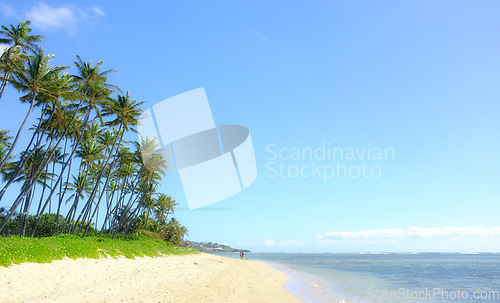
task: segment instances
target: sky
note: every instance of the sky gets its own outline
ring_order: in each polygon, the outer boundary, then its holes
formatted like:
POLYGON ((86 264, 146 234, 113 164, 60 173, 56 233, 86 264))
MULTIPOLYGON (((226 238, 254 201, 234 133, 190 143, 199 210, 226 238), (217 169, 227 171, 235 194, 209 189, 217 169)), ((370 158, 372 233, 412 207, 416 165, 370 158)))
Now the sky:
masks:
MULTIPOLYGON (((0 5, 0 25, 10 25, 30 18, 34 32, 48 37, 43 43, 46 53, 55 54, 54 65, 73 65, 77 54, 84 60, 104 61, 104 68, 118 70, 108 79, 148 107, 171 97, 201 87, 205 88, 215 123, 241 125, 250 129, 257 165, 257 178, 253 184, 236 195, 206 207, 190 211, 178 174, 169 172, 160 188, 180 203, 174 214, 189 230, 189 240, 223 243, 257 252, 410 252, 423 251, 500 252, 500 158, 500 26, 498 1, 284 1, 217 1, 159 2, 88 1, 77 4, 67 1, 2 1, 0 5)), ((0 102, 0 128, 18 129, 28 106, 19 102, 17 93, 9 88, 0 102)))

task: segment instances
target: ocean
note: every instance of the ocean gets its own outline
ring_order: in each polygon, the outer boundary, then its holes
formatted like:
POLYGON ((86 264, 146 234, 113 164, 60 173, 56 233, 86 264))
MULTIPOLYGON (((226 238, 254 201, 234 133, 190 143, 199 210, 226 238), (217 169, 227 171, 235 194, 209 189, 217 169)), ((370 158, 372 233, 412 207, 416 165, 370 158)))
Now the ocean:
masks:
POLYGON ((292 278, 287 287, 293 294, 311 303, 335 302, 342 303, 391 302, 500 302, 500 254, 420 253, 354 254, 306 254, 251 253, 244 255, 250 260, 258 260, 270 263, 272 267, 282 271, 292 278))

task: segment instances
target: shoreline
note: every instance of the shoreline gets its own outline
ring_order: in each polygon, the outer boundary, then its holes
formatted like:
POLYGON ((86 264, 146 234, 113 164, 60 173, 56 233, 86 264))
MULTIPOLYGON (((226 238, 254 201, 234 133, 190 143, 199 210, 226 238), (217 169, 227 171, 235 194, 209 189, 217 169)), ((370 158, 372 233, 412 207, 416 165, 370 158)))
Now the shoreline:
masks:
POLYGON ((271 267, 271 268, 285 273, 291 280, 287 283, 286 282, 285 288, 292 294, 305 302, 323 303, 332 302, 342 302, 342 299, 337 296, 337 294, 331 292, 326 286, 328 283, 324 278, 304 271, 290 268, 282 264, 263 261, 264 263, 268 263, 271 267))
MULTIPOLYGON (((324 277, 309 272, 302 269, 295 268, 289 264, 284 264, 280 262, 274 262, 261 257, 261 253, 255 253, 257 256, 251 254, 245 255, 258 262, 262 262, 270 266, 271 269, 279 271, 283 273, 289 278, 287 283, 285 285, 285 289, 293 295, 306 303, 325 303, 345 301, 346 297, 334 292, 328 287, 329 283, 324 277)), ((225 257, 232 259, 239 259, 239 255, 235 253, 224 252, 222 253, 209 253, 213 255, 225 257)))
POLYGON ((285 273, 264 262, 251 260, 237 260, 226 257, 202 253, 194 255, 128 258, 74 259, 57 260, 50 263, 26 263, 0 268, 0 302, 67 302, 69 297, 74 302, 215 302, 304 302, 286 289, 286 285, 291 279, 285 273))

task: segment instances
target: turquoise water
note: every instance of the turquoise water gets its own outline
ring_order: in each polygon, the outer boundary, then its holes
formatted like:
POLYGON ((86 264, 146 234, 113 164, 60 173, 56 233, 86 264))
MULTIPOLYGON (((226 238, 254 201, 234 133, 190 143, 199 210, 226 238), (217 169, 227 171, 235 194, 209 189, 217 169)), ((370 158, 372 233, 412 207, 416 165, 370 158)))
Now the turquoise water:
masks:
POLYGON ((291 292, 309 302, 340 302, 344 303, 359 302, 500 302, 500 254, 452 254, 430 253, 408 254, 263 254, 251 253, 246 255, 247 259, 261 260, 269 263, 275 268, 287 273, 292 279, 287 286, 291 292))

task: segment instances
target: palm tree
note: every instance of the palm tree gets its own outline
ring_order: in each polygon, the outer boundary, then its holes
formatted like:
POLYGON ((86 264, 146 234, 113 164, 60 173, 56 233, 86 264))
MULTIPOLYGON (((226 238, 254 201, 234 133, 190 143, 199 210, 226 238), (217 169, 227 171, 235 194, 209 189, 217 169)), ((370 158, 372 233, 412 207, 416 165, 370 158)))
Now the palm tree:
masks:
POLYGON ((28 93, 21 97, 21 101, 25 102, 29 102, 30 106, 25 118, 18 131, 9 151, 0 164, 0 170, 12 153, 22 131, 34 107, 37 94, 50 95, 50 90, 57 81, 59 73, 63 70, 69 68, 68 66, 57 66, 55 67, 49 64, 50 59, 54 58, 54 55, 45 56, 42 48, 35 56, 28 57, 27 63, 27 67, 21 71, 16 71, 12 79, 7 79, 17 90, 28 93))
MULTIPOLYGON (((0 160, 4 158, 6 155, 11 146, 10 139, 11 141, 12 137, 7 135, 9 131, 4 129, 0 129, 0 160)), ((15 164, 11 162, 7 162, 4 166, 0 172, 2 175, 4 179, 8 178, 8 171, 12 170, 13 165, 15 165, 15 164)))
POLYGON ((155 211, 155 215, 160 225, 162 225, 166 224, 166 221, 169 214, 173 214, 174 212, 174 207, 179 204, 178 203, 168 195, 160 193, 157 198, 156 200, 155 211))
MULTIPOLYGON (((92 60, 90 63, 83 62, 79 56, 77 56, 78 61, 74 63, 78 70, 78 75, 72 75, 76 82, 77 91, 81 99, 81 101, 77 108, 83 115, 82 121, 80 125, 78 125, 79 131, 75 130, 74 134, 75 134, 72 151, 69 157, 71 159, 86 132, 89 121, 92 113, 95 112, 95 118, 102 122, 99 106, 113 91, 112 89, 120 89, 115 86, 107 83, 107 75, 116 71, 111 69, 103 72, 99 70, 104 61, 100 61, 94 65, 92 60)), ((90 130, 93 131, 96 124, 91 124, 90 130)), ((66 164, 62 169, 61 176, 66 167, 66 164)))
POLYGON ((141 167, 144 171, 148 173, 161 171, 162 173, 166 168, 166 162, 162 154, 162 149, 158 149, 159 144, 156 138, 145 137, 147 138, 141 138, 141 142, 135 142, 135 146, 136 150, 134 154, 135 160, 141 167))
MULTIPOLYGON (((52 163, 52 173, 51 171, 52 176, 55 176, 55 169, 57 164, 59 164, 63 163, 64 159, 64 155, 61 147, 57 147, 54 154, 53 153, 52 158, 50 162, 52 163)), ((42 193, 39 204, 37 215, 38 217, 41 213, 40 212, 44 196, 45 190, 46 187, 48 187, 52 188, 53 186, 53 179, 52 177, 50 186, 44 187, 42 193)), ((52 207, 52 206, 50 202, 52 201, 49 202, 49 207, 48 212, 50 215, 52 207)), ((47 165, 46 168, 47 172, 45 173, 48 173, 49 165, 47 165)), ((47 184, 47 180, 44 180, 44 183, 47 184)))
MULTIPOLYGON (((83 114, 81 122, 78 126, 80 131, 74 131, 75 136, 73 142, 68 158, 72 159, 75 152, 83 137, 83 132, 87 127, 88 123, 92 120, 97 119, 102 122, 99 106, 109 95, 113 93, 113 89, 120 90, 115 86, 107 83, 107 75, 116 70, 108 70, 101 73, 99 69, 104 61, 100 61, 95 66, 91 60, 90 63, 84 63, 78 55, 75 64, 78 70, 78 75, 74 75, 76 90, 81 101, 75 108, 83 114), (91 119, 92 112, 95 113, 95 117, 91 119)), ((65 171, 71 161, 67 161, 63 166, 59 176, 42 209, 42 213, 55 192, 57 187, 61 183, 65 171)), ((2 228, 0 225, 0 232, 2 228)))
POLYGON ((0 55, 0 79, 2 80, 0 84, 0 100, 2 96, 8 83, 8 81, 11 77, 12 73, 20 69, 24 66, 27 56, 25 53, 21 52, 21 46, 15 46, 7 49, 0 55))
MULTIPOLYGON (((36 97, 36 105, 41 106, 42 108, 39 119, 39 123, 34 132, 31 139, 26 148, 18 165, 18 169, 13 173, 11 178, 0 192, 0 201, 7 189, 13 182, 20 170, 26 160, 30 155, 27 151, 31 149, 33 153, 41 144, 45 134, 50 141, 46 154, 52 154, 57 151, 58 146, 67 131, 61 131, 62 126, 61 124, 64 120, 60 111, 62 107, 60 98, 68 100, 73 98, 74 92, 71 82, 71 78, 67 74, 55 73, 53 81, 48 81, 46 89, 40 91, 36 97), (37 138, 35 146, 30 148, 36 137, 37 138), (57 135, 62 132, 61 139, 57 140, 57 135), (48 119, 43 117, 48 114, 48 119), (54 146, 51 144, 57 141, 54 146)), ((76 112, 75 112, 72 119, 66 124, 66 129, 71 122, 75 118, 76 112)), ((49 163, 44 163, 41 169, 49 163)), ((46 159, 49 160, 51 156, 47 156, 46 159)))
POLYGON ((145 149, 141 150, 141 160, 144 161, 139 176, 138 174, 139 179, 138 183, 139 187, 137 190, 134 186, 134 190, 137 192, 136 207, 132 214, 125 231, 127 232, 131 225, 130 223, 134 221, 144 206, 144 201, 152 195, 154 195, 161 179, 161 174, 164 174, 166 167, 166 161, 164 160, 160 150, 154 150, 157 141, 147 138, 143 143, 146 142, 145 149), (151 150, 155 151, 150 155, 151 150), (154 144, 148 146, 151 142, 154 144))
POLYGON ((187 228, 180 224, 178 220, 175 218, 171 218, 171 219, 166 225, 163 230, 164 234, 164 239, 167 241, 180 246, 183 241, 183 237, 188 234, 188 232, 187 228))
POLYGON ((9 149, 10 149, 11 144, 9 141, 13 138, 7 135, 9 131, 4 129, 0 129, 0 159, 3 159, 6 155, 9 149))
POLYGON ((79 200, 84 198, 84 192, 89 193, 92 189, 91 183, 93 183, 86 172, 80 172, 77 177, 73 177, 73 181, 67 184, 69 189, 73 191, 73 194, 69 197, 67 201, 74 199, 71 207, 69 211, 64 225, 71 224, 74 219, 78 205, 79 200))
MULTIPOLYGON (((50 180, 52 176, 49 172, 45 172, 40 175, 37 171, 40 163, 44 162, 44 158, 46 154, 43 146, 38 148, 32 153, 30 153, 30 156, 23 166, 21 172, 16 179, 15 182, 23 182, 22 188, 25 189, 31 184, 35 182, 43 186, 46 186, 45 180, 50 180)), ((26 219, 30 208, 32 203, 32 197, 35 191, 30 188, 23 202, 24 206, 21 207, 22 211, 22 224, 21 222, 22 235, 24 236, 26 228, 26 219)), ((10 179, 10 174, 13 172, 8 172, 4 175, 10 179)), ((12 168, 17 167, 18 162, 14 164, 12 168)))
MULTIPOLYGON (((41 35, 30 35, 32 29, 30 25, 32 21, 28 20, 27 21, 21 22, 16 26, 10 24, 10 28, 2 26, 0 31, 0 35, 7 37, 5 38, 1 38, 0 43, 4 44, 8 44, 12 45, 2 54, 2 60, 7 60, 11 59, 11 52, 17 48, 21 50, 24 54, 33 53, 37 53, 39 49, 36 43, 41 42, 41 38, 46 38, 41 35)), ((0 87, 0 100, 2 96, 9 79, 10 79, 12 72, 12 68, 8 68, 3 70, 4 74, 2 78, 2 83, 0 87)))
POLYGON ((107 231, 114 236, 119 231, 128 231, 141 214, 145 217, 146 227, 152 211, 161 218, 163 226, 172 223, 174 235, 185 233, 174 220, 167 223, 168 214, 173 213, 176 202, 169 196, 155 194, 167 166, 154 139, 146 138, 135 144, 135 151, 131 152, 124 138, 125 132, 134 131, 142 111, 140 107, 143 103, 131 99, 129 93, 109 98, 119 88, 108 83, 108 75, 116 70, 102 70, 102 62, 84 62, 78 55, 75 63, 77 74, 72 76, 62 73, 66 66, 51 66, 50 61, 54 56, 46 56, 38 44, 43 36, 31 34, 30 20, 8 27, 2 26, 0 30, 0 43, 11 44, 0 56, 0 99, 8 83, 21 93, 20 101, 29 104, 27 113, 12 142, 6 131, 0 130, 0 171, 7 183, 0 191, 0 201, 9 186, 15 182, 22 182, 21 191, 7 212, 1 212, 0 233, 14 214, 18 211, 23 235, 29 225, 27 219, 35 197, 39 202, 31 235, 33 236, 47 205, 51 213, 52 196, 56 195, 58 203, 53 232, 60 230, 59 220, 62 202, 72 203, 64 221, 66 232, 76 232, 85 236, 93 222, 98 222, 100 204, 106 193, 106 214, 101 232, 108 226, 107 231), (32 137, 17 161, 13 162, 14 150, 29 118, 35 108, 40 108, 40 115, 32 129, 32 137), (77 231, 78 222, 82 222, 77 231))
POLYGON ((86 138, 82 143, 76 153, 76 156, 81 158, 82 160, 80 167, 84 170, 88 169, 91 164, 103 157, 103 152, 104 146, 98 142, 91 138, 86 138))
MULTIPOLYGON (((94 186, 95 185, 100 183, 97 177, 102 169, 102 160, 104 156, 104 152, 105 146, 96 140, 92 136, 100 134, 102 130, 99 123, 92 123, 89 127, 89 129, 85 131, 83 141, 76 153, 77 157, 81 158, 79 174, 84 174, 91 177, 86 185, 89 187, 88 192, 91 193, 94 186)), ((73 204, 67 217, 69 219, 76 214, 78 200, 75 199, 74 204, 73 204)), ((87 208, 90 206, 86 203, 82 212, 88 213, 87 208)), ((90 197, 88 201, 93 200, 90 197)), ((78 217, 82 217, 83 213, 78 217)))
MULTIPOLYGON (((164 173, 166 169, 166 162, 161 154, 161 150, 157 149, 159 145, 155 139, 146 137, 141 139, 141 142, 135 142, 135 149, 133 160, 139 168, 134 178, 130 183, 128 191, 129 191, 129 197, 127 202, 123 201, 119 201, 117 205, 125 205, 121 208, 125 212, 114 226, 111 232, 113 236, 118 232, 125 222, 125 218, 127 218, 127 212, 131 211, 133 203, 137 202, 138 207, 131 213, 138 213, 143 202, 146 198, 148 194, 152 194, 154 190, 151 191, 157 184, 160 177, 159 175, 164 173)), ((119 208, 115 207, 116 212, 119 208)), ((125 196, 120 198, 125 198, 125 196)))
MULTIPOLYGON (((36 169, 37 173, 31 180, 37 180, 45 170, 45 176, 47 176, 50 163, 53 163, 53 174, 56 163, 62 163, 61 159, 56 160, 60 155, 60 148, 58 146, 66 135, 72 122, 76 117, 77 112, 74 112, 73 116, 67 124, 58 141, 56 136, 60 130, 61 126, 49 122, 57 122, 57 115, 62 115, 57 110, 53 112, 52 108, 58 108, 61 102, 60 98, 73 99, 74 91, 71 84, 71 78, 67 75, 59 72, 52 74, 52 81, 47 81, 47 85, 44 89, 39 91, 36 97, 37 105, 41 105, 42 107, 38 125, 31 139, 26 148, 25 152, 21 153, 21 160, 17 162, 17 167, 4 187, 0 192, 0 199, 2 199, 4 194, 7 189, 15 180, 27 160, 34 151, 38 150, 45 135, 49 142, 43 162, 39 163, 36 169), (37 138, 35 146, 31 148, 33 142, 36 136, 37 138), (44 120, 44 115, 50 116, 44 120)), ((20 203, 25 195, 30 192, 37 183, 33 182, 23 188, 21 193, 13 204, 20 203)), ((46 187, 43 187, 42 193, 36 219, 37 224, 43 210, 40 209, 45 192, 46 187)), ((51 201, 49 198, 49 207, 51 201)), ((34 228, 32 234, 36 231, 34 228)))
MULTIPOLYGON (((123 206, 122 203, 126 195, 132 192, 133 186, 130 181, 138 172, 137 164, 134 160, 133 154, 127 146, 122 146, 118 152, 117 168, 114 175, 114 179, 106 189, 106 213, 101 230, 101 235, 104 231, 108 223, 112 224, 110 219, 112 214, 123 206), (115 205, 113 207, 113 202, 116 198, 115 205)), ((110 225, 108 229, 112 226, 110 225)))
POLYGON ((100 72, 100 68, 104 61, 99 61, 94 65, 92 59, 89 63, 83 62, 81 58, 77 56, 78 61, 74 62, 79 72, 78 75, 73 75, 74 78, 78 87, 78 92, 82 95, 85 105, 81 110, 87 114, 83 120, 84 126, 86 126, 91 115, 95 110, 96 117, 102 122, 99 106, 112 94, 115 89, 119 91, 121 90, 119 88, 111 84, 107 83, 107 75, 117 70, 112 69, 100 72))
POLYGON ((142 208, 143 208, 144 228, 147 229, 150 216, 156 205, 156 201, 151 194, 148 196, 147 196, 143 203, 142 208))
MULTIPOLYGON (((110 158, 106 161, 105 167, 107 168, 107 177, 103 188, 107 188, 111 175, 111 173, 115 164, 118 159, 118 154, 114 155, 113 159, 109 165, 108 164, 109 159, 110 160, 118 142, 118 146, 122 140, 124 132, 129 131, 135 131, 133 127, 138 124, 138 119, 142 113, 142 109, 139 107, 145 102, 137 102, 137 100, 131 100, 129 92, 127 91, 126 95, 118 95, 117 99, 108 98, 103 104, 103 112, 102 116, 107 117, 112 116, 115 118, 105 124, 111 127, 119 126, 116 137, 109 151, 110 158)), ((97 210, 103 197, 104 191, 102 191, 97 201, 94 215, 97 210)), ((90 221, 83 235, 85 235, 90 225, 90 221)), ((100 178, 105 171, 103 171, 99 177, 100 178)), ((90 219, 94 216, 92 215, 90 219)))
MULTIPOLYGON (((71 139, 76 138, 80 131, 81 121, 79 118, 79 112, 75 104, 65 101, 67 102, 56 102, 52 108, 48 109, 53 112, 52 118, 47 121, 53 133, 52 135, 60 138, 57 144, 58 147, 63 139, 64 141, 61 154, 62 157, 58 164, 71 167, 73 161, 73 157, 69 157, 67 152, 68 146, 72 141, 71 139)), ((55 226, 59 225, 60 211, 67 189, 63 184, 68 184, 71 174, 71 170, 68 170, 65 182, 60 182, 55 184, 51 182, 52 193, 59 189, 58 196, 55 226)), ((59 180, 64 176, 64 170, 61 170, 59 180)), ((48 203, 50 212, 52 200, 49 198, 48 203)), ((53 173, 55 169, 55 162, 54 162, 53 173)), ((74 95, 78 95, 74 90, 74 95)))
POLYGON ((15 27, 14 25, 10 25, 10 28, 5 26, 1 26, 0 35, 8 37, 0 39, 0 43, 5 44, 10 44, 13 46, 20 46, 25 54, 29 51, 35 53, 38 51, 38 47, 37 43, 41 42, 41 38, 47 38, 41 35, 30 35, 32 29, 30 25, 32 21, 28 20, 27 21, 21 22, 15 27))
MULTIPOLYGON (((17 90, 27 93, 21 97, 21 101, 30 103, 30 107, 23 122, 20 127, 9 151, 0 164, 0 171, 10 157, 22 131, 34 107, 36 98, 39 94, 50 95, 50 89, 54 87, 54 82, 58 81, 59 77, 61 71, 70 67, 64 66, 55 66, 49 65, 50 60, 55 56, 45 56, 42 48, 38 53, 28 58, 26 67, 21 71, 16 71, 13 75, 12 79, 7 79, 17 90)), ((28 185, 15 200, 9 212, 0 226, 0 231, 3 229, 23 199, 34 184, 34 183, 28 185)), ((43 169, 44 165, 41 166, 39 173, 43 169)))

